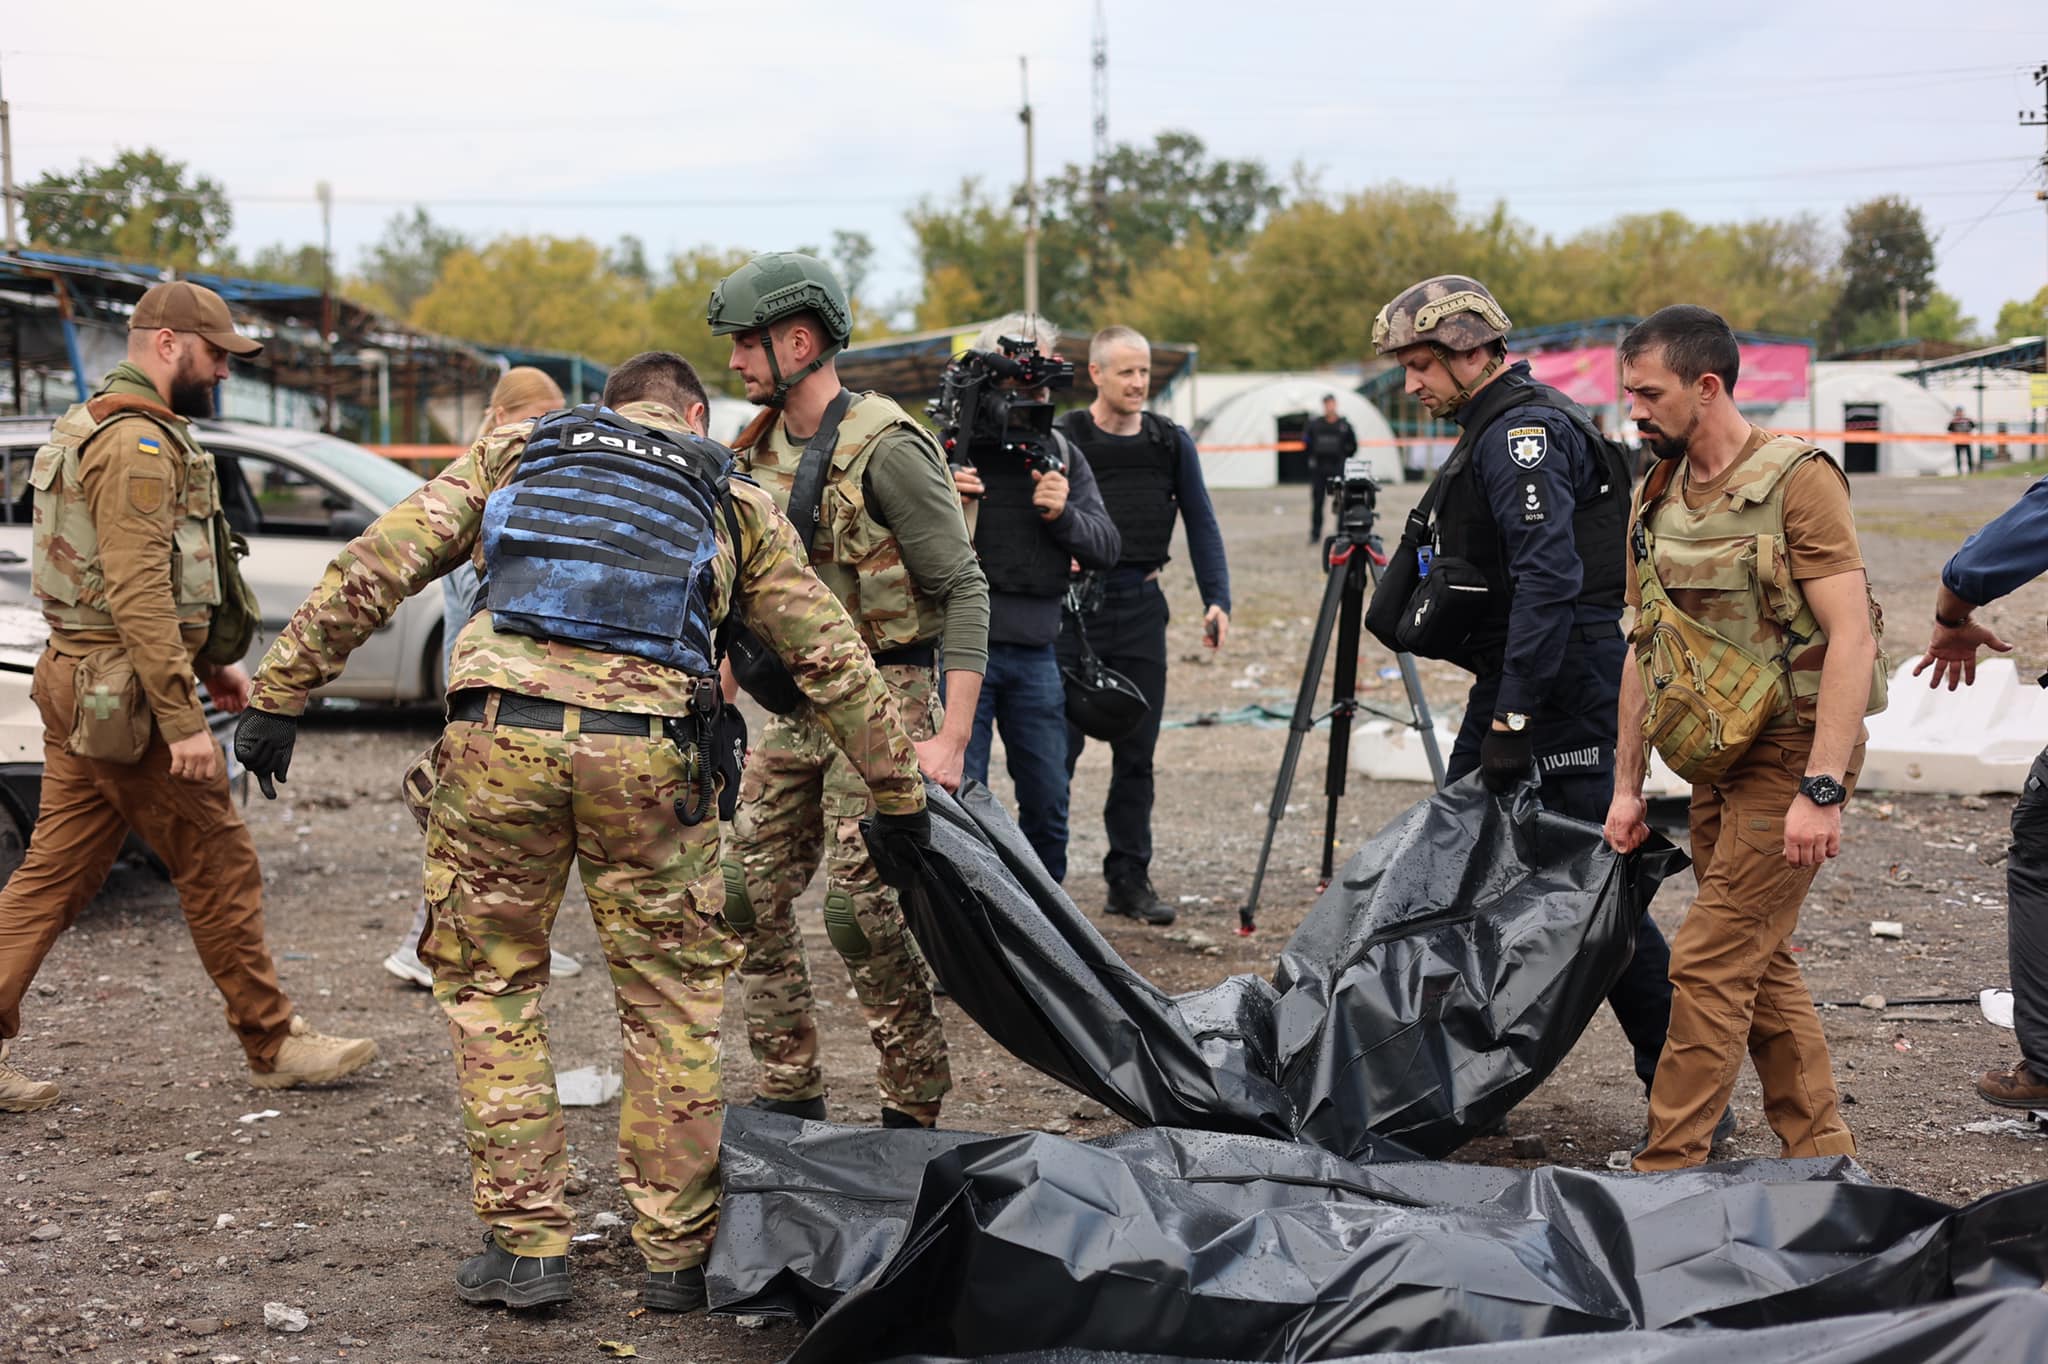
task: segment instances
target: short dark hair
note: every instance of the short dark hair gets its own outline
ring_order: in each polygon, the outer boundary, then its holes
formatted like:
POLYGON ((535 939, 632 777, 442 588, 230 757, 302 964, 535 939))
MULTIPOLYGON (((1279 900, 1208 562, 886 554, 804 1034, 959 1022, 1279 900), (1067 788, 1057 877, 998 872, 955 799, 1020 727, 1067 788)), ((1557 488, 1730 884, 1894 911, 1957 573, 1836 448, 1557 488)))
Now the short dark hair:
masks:
POLYGON ((634 356, 614 368, 607 379, 602 396, 604 404, 615 409, 627 403, 638 401, 656 402, 670 407, 681 417, 692 404, 709 404, 708 393, 694 366, 683 356, 672 352, 648 351, 634 356))
POLYGON ((1689 386, 1710 372, 1721 379, 1724 389, 1732 395, 1739 375, 1739 347, 1730 326, 1720 315, 1698 305, 1671 305, 1659 310, 1632 328, 1621 342, 1618 359, 1624 364, 1632 363, 1653 351, 1661 351, 1664 365, 1689 386))

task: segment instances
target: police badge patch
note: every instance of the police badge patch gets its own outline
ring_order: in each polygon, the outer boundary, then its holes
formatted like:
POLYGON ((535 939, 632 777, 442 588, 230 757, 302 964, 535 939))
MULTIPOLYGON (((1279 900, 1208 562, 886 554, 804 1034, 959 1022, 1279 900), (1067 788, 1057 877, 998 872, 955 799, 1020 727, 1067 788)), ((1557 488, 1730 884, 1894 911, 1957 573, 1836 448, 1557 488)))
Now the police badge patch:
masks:
POLYGON ((1509 452, 1516 463, 1526 469, 1532 469, 1541 463, 1547 451, 1547 430, 1541 426, 1526 426, 1508 429, 1507 436, 1509 452))

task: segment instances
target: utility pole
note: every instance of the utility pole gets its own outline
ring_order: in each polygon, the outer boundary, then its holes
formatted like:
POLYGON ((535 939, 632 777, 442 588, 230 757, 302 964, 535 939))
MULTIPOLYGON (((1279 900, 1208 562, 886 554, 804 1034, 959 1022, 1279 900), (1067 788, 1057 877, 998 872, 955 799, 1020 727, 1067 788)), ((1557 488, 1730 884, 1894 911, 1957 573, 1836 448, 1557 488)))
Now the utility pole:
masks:
POLYGON ((0 87, 0 202, 4 202, 4 248, 10 252, 18 251, 21 245, 17 227, 17 212, 11 140, 11 124, 9 107, 4 97, 4 87, 0 87))
POLYGON ((332 193, 329 182, 322 180, 316 183, 316 197, 320 205, 322 220, 322 256, 321 335, 324 364, 324 384, 325 410, 322 421, 322 428, 331 434, 338 429, 334 356, 335 314, 332 281, 331 222, 332 193))
POLYGON ((1901 285, 1896 288, 1898 327, 1898 336, 1903 340, 1909 338, 1909 291, 1906 286, 1901 285))
POLYGON ((1109 231, 1106 177, 1109 148, 1107 21, 1103 0, 1096 0, 1091 55, 1092 148, 1090 191, 1094 233, 1098 244, 1106 240, 1109 231))
MULTIPOLYGON (((2025 110, 2019 111, 2019 124, 2024 127, 2041 127, 2048 131, 2048 63, 2043 63, 2033 71, 2033 82, 2043 90, 2043 112, 2037 115, 2025 110)), ((2042 187, 2036 191, 2036 198, 2048 206, 2048 151, 2044 151, 2040 164, 2042 172, 2042 187)), ((2048 374, 2048 348, 2044 348, 2043 371, 2048 374)), ((2048 317, 2044 317, 2044 323, 2048 323, 2048 317)))
POLYGON ((1024 262, 1024 311, 1035 318, 1039 311, 1038 243, 1039 231, 1039 213, 1035 171, 1034 120, 1028 92, 1028 58, 1020 55, 1020 78, 1022 83, 1023 103, 1019 116, 1024 129, 1025 174, 1024 187, 1027 215, 1024 262))

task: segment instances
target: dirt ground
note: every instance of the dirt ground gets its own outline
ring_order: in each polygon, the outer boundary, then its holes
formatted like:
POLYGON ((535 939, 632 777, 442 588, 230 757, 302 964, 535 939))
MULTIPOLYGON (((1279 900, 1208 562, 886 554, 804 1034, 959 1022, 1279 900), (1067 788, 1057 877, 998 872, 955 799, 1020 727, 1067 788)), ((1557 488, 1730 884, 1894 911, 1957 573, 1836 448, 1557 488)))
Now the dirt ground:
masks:
MULTIPOLYGON (((641 1265, 621 1229, 577 1247, 575 1304, 538 1318, 465 1308, 452 1297, 448 1274, 475 1246, 446 1033, 430 997, 389 978, 378 964, 406 927, 418 891, 420 840, 394 797, 398 773, 437 729, 431 713, 362 710, 315 715, 304 727, 286 800, 247 806, 268 882, 269 934, 286 985, 317 1027, 377 1038, 384 1058, 363 1078, 323 1091, 264 1094, 251 1089, 165 883, 128 864, 53 951, 26 1002, 21 1064, 65 1088, 58 1108, 0 1122, 0 1359, 415 1360, 601 1359, 600 1341, 625 1341, 643 1358, 744 1364, 781 1358, 797 1339, 793 1326, 632 1315, 641 1265), (304 1310, 311 1325, 299 1335, 265 1329, 266 1302, 304 1310)), ((1948 996, 2006 983, 2003 854, 2011 797, 1958 800, 1863 793, 1850 807, 1844 856, 1820 874, 1796 939, 1817 999, 1948 996), (1903 923, 1899 941, 1871 937, 1876 919, 1903 923)), ((1326 745, 1321 730, 1308 743, 1269 874, 1258 936, 1234 936, 1235 910, 1250 880, 1285 729, 1241 724, 1169 728, 1159 745, 1156 886, 1183 914, 1169 931, 1104 920, 1104 933, 1137 968, 1168 989, 1196 989, 1235 972, 1264 972, 1315 896, 1326 745)), ((1998 1115, 1969 1089, 1975 1071, 2015 1059, 2014 1039, 1965 1006, 1823 1012, 1863 1164, 1876 1176, 1951 1202, 2048 1176, 2048 1143, 1958 1129, 1998 1115)), ((1305 537, 1304 490, 1220 493, 1238 608, 1226 651, 1206 657, 1185 562, 1165 574, 1175 613, 1169 720, 1293 701, 1322 579, 1305 537)), ((2021 480, 1857 481, 1856 501, 1895 659, 1923 645, 1937 571, 1955 542, 2021 493, 2021 480)), ((1595 1168, 1638 1137, 1644 1118, 1621 1033, 1604 1010, 1570 1058, 1510 1119, 1510 1136, 1474 1141, 1457 1159, 1514 1165, 1512 1137, 1541 1136, 1551 1162, 1595 1168)), ((955 1085, 943 1123, 991 1134, 1046 1126, 1085 1138, 1115 1122, 1000 1051, 948 1003, 955 1085)), ((810 915, 834 1119, 875 1123, 873 1057, 841 967, 810 915)), ((602 969, 554 984, 548 1002, 557 1067, 617 1064, 618 1037, 602 969)), ((612 1174, 614 1108, 569 1110, 580 1231, 605 1212, 631 1216, 612 1174)), ((1071 894, 1097 912, 1107 754, 1092 747, 1075 777, 1071 894)), ((1984 614, 2016 644, 2023 676, 2048 666, 2048 588, 2031 587, 1984 614)), ((1339 826, 1350 847, 1426 793, 1420 785, 1352 781, 1339 826)), ((1744 1070, 1735 1155, 1776 1154, 1751 1072, 1744 1070)), ((578 890, 557 925, 557 943, 597 966, 596 941, 578 890)), ((728 1009, 727 1094, 744 1101, 753 1081, 738 1012, 728 1009)), ((1359 667, 1367 699, 1393 704, 1400 687, 1378 676, 1391 660, 1369 643, 1359 667)), ((1452 712, 1462 703, 1461 673, 1432 667, 1424 676, 1432 704, 1452 712)), ((1685 912, 1691 883, 1680 877, 1654 907, 1668 932, 1685 912)), ((1388 489, 1381 524, 1393 531, 1417 489, 1388 489)))

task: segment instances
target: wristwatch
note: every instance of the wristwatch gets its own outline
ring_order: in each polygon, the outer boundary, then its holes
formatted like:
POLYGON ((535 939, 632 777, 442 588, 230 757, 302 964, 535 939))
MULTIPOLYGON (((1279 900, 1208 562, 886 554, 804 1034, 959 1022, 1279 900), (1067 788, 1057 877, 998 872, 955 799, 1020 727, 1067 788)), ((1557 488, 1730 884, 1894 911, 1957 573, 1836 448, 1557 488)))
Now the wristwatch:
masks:
POLYGON ((1842 783, 1834 777, 1824 774, 1805 777, 1800 783, 1799 792, 1817 806, 1825 807, 1836 806, 1845 801, 1847 792, 1842 783))
POLYGON ((1526 729, 1530 721, 1530 717, 1526 714, 1515 712, 1502 712, 1497 714, 1495 718, 1505 725, 1507 731, 1519 733, 1526 729))
POLYGON ((1934 612, 1934 618, 1937 624, 1949 629, 1959 629, 1968 625, 1971 620, 1971 614, 1967 612, 1959 619, 1950 619, 1942 615, 1938 609, 1934 612))

